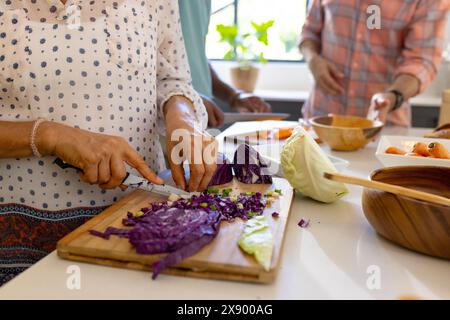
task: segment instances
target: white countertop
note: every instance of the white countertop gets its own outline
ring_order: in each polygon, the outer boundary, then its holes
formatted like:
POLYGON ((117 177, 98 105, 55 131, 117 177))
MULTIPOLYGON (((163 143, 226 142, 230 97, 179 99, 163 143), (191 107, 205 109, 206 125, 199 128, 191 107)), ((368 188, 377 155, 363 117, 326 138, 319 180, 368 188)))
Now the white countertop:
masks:
MULTIPOLYGON (((395 299, 407 296, 413 296, 426 299, 450 299, 450 262, 426 256, 401 248, 378 236, 365 219, 361 207, 361 188, 350 187, 351 193, 339 202, 329 205, 325 205, 296 196, 292 206, 278 278, 273 284, 266 285, 207 280, 162 275, 154 282, 149 273, 73 262, 59 259, 55 251, 0 289, 0 299, 186 299, 384 299, 395 299), (81 290, 71 290, 65 285, 69 278, 68 268, 76 264, 80 269, 81 290), (370 290, 366 285, 369 275, 366 270, 371 266, 378 266, 380 273, 380 289, 370 290), (311 219, 310 227, 303 229, 297 226, 298 221, 304 217, 311 219)), ((372 143, 364 150, 352 153, 332 153, 336 156, 349 160, 351 164, 345 173, 366 177, 373 170, 380 167, 374 156, 376 144, 372 143)), ((425 130, 388 128, 385 133, 422 136, 425 130)), ((253 127, 262 128, 258 123, 238 123, 228 129, 226 133, 253 127)))

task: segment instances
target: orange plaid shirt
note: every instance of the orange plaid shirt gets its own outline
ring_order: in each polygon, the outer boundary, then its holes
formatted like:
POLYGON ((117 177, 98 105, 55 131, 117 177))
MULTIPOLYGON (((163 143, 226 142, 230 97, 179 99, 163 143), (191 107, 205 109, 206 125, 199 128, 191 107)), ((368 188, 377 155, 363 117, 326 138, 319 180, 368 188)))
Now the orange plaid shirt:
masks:
MULTIPOLYGON (((424 91, 436 76, 438 65, 441 59, 446 18, 446 13, 449 7, 449 0, 313 0, 301 36, 300 42, 310 39, 321 44, 321 56, 333 63, 344 75, 342 83, 346 94, 339 96, 328 95, 315 86, 303 109, 303 113, 306 118, 330 113, 366 116, 373 95, 378 92, 384 92, 399 74, 407 74, 415 76, 420 82, 420 93, 424 91), (381 17, 381 29, 369 29, 367 23, 371 14, 367 10, 370 5, 379 5, 381 17)), ((409 126, 411 121, 409 105, 406 101, 401 108, 390 114, 389 121, 398 125, 409 126)))

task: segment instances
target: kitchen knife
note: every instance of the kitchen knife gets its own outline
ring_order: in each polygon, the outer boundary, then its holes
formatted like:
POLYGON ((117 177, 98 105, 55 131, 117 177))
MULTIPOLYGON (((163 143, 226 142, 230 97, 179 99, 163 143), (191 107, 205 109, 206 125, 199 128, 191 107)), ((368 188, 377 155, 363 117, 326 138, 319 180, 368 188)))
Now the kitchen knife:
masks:
MULTIPOLYGON (((165 196, 169 196, 172 194, 190 196, 191 194, 183 190, 166 184, 160 185, 155 184, 150 182, 146 179, 127 172, 127 174, 121 184, 133 188, 137 188, 141 189, 157 194, 165 196)), ((62 159, 58 158, 53 162, 58 166, 63 169, 68 169, 68 168, 77 170, 78 172, 82 172, 81 169, 69 164, 65 162, 62 159)))

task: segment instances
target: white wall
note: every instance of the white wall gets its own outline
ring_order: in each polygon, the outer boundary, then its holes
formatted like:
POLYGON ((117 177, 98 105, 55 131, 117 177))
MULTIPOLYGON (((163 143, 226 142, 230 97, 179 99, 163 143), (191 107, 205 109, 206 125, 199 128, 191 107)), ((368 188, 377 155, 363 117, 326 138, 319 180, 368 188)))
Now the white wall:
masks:
MULTIPOLYGON (((269 90, 292 91, 307 91, 311 88, 312 82, 312 78, 306 64, 302 63, 280 63, 274 62, 263 65, 257 65, 260 69, 260 74, 258 82, 257 90, 269 90)), ((229 69, 235 66, 235 62, 221 61, 214 61, 212 64, 222 79, 228 82, 230 81, 230 74, 229 69)))

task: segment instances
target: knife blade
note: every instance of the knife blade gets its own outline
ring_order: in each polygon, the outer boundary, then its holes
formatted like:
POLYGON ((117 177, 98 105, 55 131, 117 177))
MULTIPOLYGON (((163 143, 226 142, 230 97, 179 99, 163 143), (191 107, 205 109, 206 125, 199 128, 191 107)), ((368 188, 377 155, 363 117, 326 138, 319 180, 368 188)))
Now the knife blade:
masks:
MULTIPOLYGON (((141 189, 157 194, 165 196, 169 196, 172 194, 187 196, 191 196, 191 193, 175 187, 166 184, 160 185, 155 184, 142 177, 137 176, 128 172, 121 184, 133 188, 137 188, 141 189)), ((53 163, 57 165, 63 169, 74 169, 79 172, 83 171, 81 169, 69 164, 65 162, 61 159, 57 157, 53 163)))
POLYGON ((142 177, 137 176, 129 173, 127 173, 127 177, 123 180, 122 184, 134 188, 138 188, 146 190, 150 192, 166 196, 170 196, 171 194, 182 195, 188 196, 192 194, 183 190, 166 184, 160 185, 155 184, 142 177))

